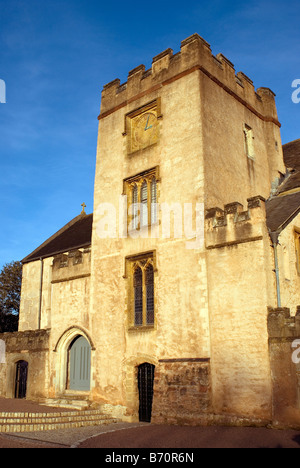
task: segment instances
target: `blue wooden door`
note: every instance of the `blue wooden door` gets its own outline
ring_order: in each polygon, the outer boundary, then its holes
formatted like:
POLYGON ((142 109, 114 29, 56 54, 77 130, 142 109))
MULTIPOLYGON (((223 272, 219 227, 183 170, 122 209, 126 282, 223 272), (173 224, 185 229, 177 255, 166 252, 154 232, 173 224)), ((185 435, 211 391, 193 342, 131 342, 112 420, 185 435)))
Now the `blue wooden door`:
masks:
POLYGON ((91 350, 90 345, 86 339, 82 336, 79 336, 72 344, 70 350, 70 384, 69 388, 72 390, 81 390, 85 391, 90 390, 90 374, 91 354, 91 350))

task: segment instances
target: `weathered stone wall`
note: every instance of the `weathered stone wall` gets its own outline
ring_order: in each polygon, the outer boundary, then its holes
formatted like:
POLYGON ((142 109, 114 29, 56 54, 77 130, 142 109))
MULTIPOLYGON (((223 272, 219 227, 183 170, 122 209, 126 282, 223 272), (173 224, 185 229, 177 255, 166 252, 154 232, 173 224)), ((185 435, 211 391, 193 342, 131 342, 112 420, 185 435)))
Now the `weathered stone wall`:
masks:
MULTIPOLYGON (((201 94, 205 96, 203 110, 203 144, 205 149, 204 172, 206 186, 205 195, 206 202, 209 207, 218 206, 238 200, 241 204, 245 205, 248 198, 253 197, 259 194, 268 199, 272 182, 279 176, 279 171, 285 173, 281 145, 280 128, 273 123, 266 123, 248 108, 235 100, 232 95, 226 92, 206 75, 201 75, 201 94), (253 144, 254 154, 253 159, 247 156, 245 148, 243 125, 247 124, 251 127, 253 134, 253 144)), ((267 99, 271 99, 275 110, 274 94, 265 95, 268 91, 258 90, 257 101, 259 97, 263 103, 267 99)), ((234 79, 234 69, 223 61, 224 70, 234 79)), ((243 80, 244 89, 253 94, 254 86, 245 80, 243 80)))
POLYGON ((5 363, 0 364, 0 395, 5 397, 14 398, 16 371, 16 363, 21 360, 28 361, 27 395, 25 396, 29 399, 36 399, 48 397, 49 367, 49 342, 50 330, 36 330, 34 331, 29 331, 10 333, 6 333, 0 334, 0 340, 3 340, 5 344, 5 363))
POLYGON ((300 358, 299 360, 300 351, 297 352, 300 346, 300 311, 299 307, 296 316, 291 316, 289 308, 269 308, 268 320, 269 348, 270 361, 272 376, 273 398, 273 423, 280 425, 288 425, 300 427, 300 358), (294 358, 295 362, 293 362, 293 353, 295 353, 294 358), (298 339, 298 343, 293 343, 298 339))
MULTIPOLYGON (((40 260, 32 262, 23 265, 22 278, 21 300, 19 318, 19 331, 30 330, 34 330, 39 328, 40 291, 42 268, 43 268, 42 263, 40 260)), ((48 282, 47 283, 47 289, 48 287, 48 282)))
POLYGON ((203 424, 207 423, 208 416, 211 412, 211 384, 209 359, 179 359, 167 360, 160 360, 155 369, 154 394, 152 413, 152 422, 159 424, 203 424))
POLYGON ((70 326, 70 321, 84 321, 88 320, 89 299, 90 253, 90 249, 82 249, 70 252, 59 255, 23 264, 22 288, 21 297, 19 325, 19 331, 50 328, 55 329, 55 324, 60 324, 64 317, 69 317, 66 327, 70 326))
POLYGON ((270 240, 265 225, 265 202, 260 196, 248 201, 248 209, 244 210, 240 204, 227 205, 223 210, 208 210, 206 223, 207 231, 206 241, 208 250, 207 264, 208 266, 209 302, 211 333, 211 362, 213 409, 216 414, 229 413, 244 417, 271 419, 271 379, 268 353, 267 308, 269 301, 270 287, 273 292, 274 301, 276 296, 272 269, 270 240), (269 285, 270 277, 273 281, 269 285))
MULTIPOLYGON (((78 334, 84 334, 90 327, 89 317, 90 285, 90 250, 86 248, 31 262, 23 264, 23 275, 19 327, 19 331, 23 333, 39 333, 38 329, 51 329, 49 340, 50 353, 46 363, 48 371, 46 383, 41 377, 41 383, 31 390, 32 385, 30 380, 28 388, 30 392, 44 387, 43 392, 49 396, 54 397, 66 388, 65 376, 66 372, 60 372, 59 366, 67 367, 67 354, 68 342, 62 351, 63 357, 53 351, 57 343, 64 333, 68 334, 69 328, 77 330, 73 338, 78 334)), ((37 360, 43 358, 37 357, 37 360)))
POLYGON ((295 228, 300 233, 300 215, 297 215, 292 221, 279 235, 277 250, 278 254, 278 264, 279 268, 280 288, 281 304, 288 306, 291 311, 291 315, 295 315, 297 307, 299 303, 300 279, 300 270, 298 273, 297 262, 297 256, 295 242, 295 228))

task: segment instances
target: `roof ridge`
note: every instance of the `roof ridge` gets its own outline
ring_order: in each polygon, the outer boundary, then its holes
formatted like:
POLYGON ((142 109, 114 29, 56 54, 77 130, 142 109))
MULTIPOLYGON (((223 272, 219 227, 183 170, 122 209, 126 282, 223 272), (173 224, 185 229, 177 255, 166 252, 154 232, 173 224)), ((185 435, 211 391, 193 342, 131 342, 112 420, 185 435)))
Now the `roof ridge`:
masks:
MULTIPOLYGON (((79 221, 93 215, 93 213, 89 214, 83 213, 81 213, 67 223, 60 229, 56 232, 40 245, 33 251, 21 260, 22 263, 25 263, 29 261, 33 260, 33 258, 38 259, 39 258, 38 254, 37 257, 33 257, 34 255, 36 253, 45 247, 65 232, 79 221)), ((40 256, 43 257, 45 256, 40 256)))
POLYGON ((300 142, 300 138, 299 138, 297 139, 296 139, 292 141, 286 143, 282 145, 283 147, 288 145, 293 144, 296 142, 300 142))

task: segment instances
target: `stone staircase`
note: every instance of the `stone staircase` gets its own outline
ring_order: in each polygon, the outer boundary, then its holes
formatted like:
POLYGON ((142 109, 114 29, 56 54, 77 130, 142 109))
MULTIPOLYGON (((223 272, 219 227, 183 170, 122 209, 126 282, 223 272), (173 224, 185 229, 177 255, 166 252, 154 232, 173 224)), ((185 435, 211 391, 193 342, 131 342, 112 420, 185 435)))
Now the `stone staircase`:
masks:
POLYGON ((0 433, 6 432, 22 432, 45 431, 92 426, 116 423, 118 420, 106 415, 104 415, 101 409, 82 409, 80 412, 79 410, 56 412, 48 412, 42 413, 36 412, 32 413, 28 412, 23 412, 19 413, 15 412, 0 412, 0 433))

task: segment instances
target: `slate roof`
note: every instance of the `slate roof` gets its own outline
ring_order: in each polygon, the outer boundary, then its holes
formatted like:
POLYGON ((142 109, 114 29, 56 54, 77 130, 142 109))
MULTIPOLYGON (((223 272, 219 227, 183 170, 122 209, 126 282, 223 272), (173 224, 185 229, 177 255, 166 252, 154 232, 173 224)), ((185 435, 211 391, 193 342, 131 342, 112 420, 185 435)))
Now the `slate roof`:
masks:
POLYGON ((271 232, 275 232, 277 231, 280 233, 297 215, 300 211, 300 192, 296 192, 298 193, 289 194, 282 196, 276 196, 269 199, 266 203, 267 225, 271 232))
POLYGON ((84 247, 91 245, 92 231, 93 214, 80 214, 47 240, 30 254, 23 259, 21 263, 26 263, 43 258, 51 257, 53 255, 84 247))
POLYGON ((276 194, 269 199, 266 203, 267 224, 268 228, 271 232, 278 232, 278 235, 300 212, 300 139, 283 145, 283 149, 284 163, 288 169, 286 176, 278 188, 276 194))
POLYGON ((284 160, 286 167, 291 168, 296 168, 300 169, 300 139, 298 139, 283 145, 283 150, 284 160))
POLYGON ((282 183, 278 188, 278 194, 286 192, 300 187, 300 170, 297 170, 293 169, 293 171, 289 173, 282 183))

